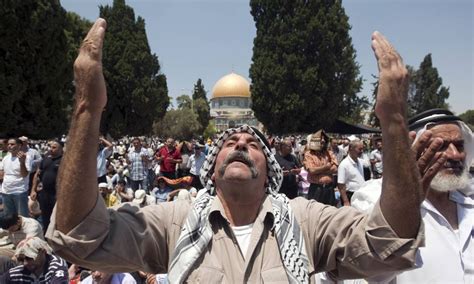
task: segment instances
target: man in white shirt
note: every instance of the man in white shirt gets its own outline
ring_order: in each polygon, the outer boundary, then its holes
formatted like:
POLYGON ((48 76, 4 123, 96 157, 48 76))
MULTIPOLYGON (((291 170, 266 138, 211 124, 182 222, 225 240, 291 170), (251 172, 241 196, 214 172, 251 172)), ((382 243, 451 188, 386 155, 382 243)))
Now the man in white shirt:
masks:
POLYGON ((201 184, 199 176, 200 174, 200 170, 205 160, 206 156, 202 151, 203 147, 205 146, 198 143, 197 142, 194 146, 194 154, 190 156, 187 162, 187 166, 190 170, 190 175, 193 177, 191 186, 199 190, 203 188, 202 184, 201 184))
POLYGON ((350 142, 348 146, 348 156, 344 158, 338 168, 337 182, 341 197, 341 201, 344 206, 350 206, 350 199, 355 191, 357 191, 364 182, 365 182, 363 174, 363 165, 364 161, 360 158, 363 152, 363 142, 357 139, 350 142))
POLYGON ((31 161, 28 155, 20 149, 22 142, 18 139, 12 138, 8 140, 7 146, 9 152, 2 161, 4 174, 1 192, 3 197, 4 211, 4 215, 12 214, 16 212, 20 215, 27 217, 29 216, 28 205, 29 174, 31 171, 31 161))
MULTIPOLYGON (((399 275, 391 281, 398 283, 474 283, 474 237, 472 233, 474 222, 474 188, 468 170, 474 156, 473 132, 457 117, 447 110, 435 109, 421 113, 409 121, 411 130, 417 131, 415 143, 425 144, 429 140, 439 144, 438 155, 445 155, 445 162, 430 184, 423 186, 429 189, 427 196, 421 205, 420 210, 425 228, 425 246, 420 248, 417 259, 418 269, 410 270, 399 275)), ((380 192, 382 181, 378 180, 366 185, 353 195, 352 206, 362 210, 368 212, 377 201, 380 192)), ((418 166, 423 165, 423 159, 419 159, 418 166)), ((433 151, 428 146, 425 152, 433 151)))
POLYGON ((373 178, 376 179, 381 178, 383 173, 383 164, 382 160, 383 156, 382 149, 382 139, 375 141, 375 148, 370 154, 371 170, 372 168, 373 178))

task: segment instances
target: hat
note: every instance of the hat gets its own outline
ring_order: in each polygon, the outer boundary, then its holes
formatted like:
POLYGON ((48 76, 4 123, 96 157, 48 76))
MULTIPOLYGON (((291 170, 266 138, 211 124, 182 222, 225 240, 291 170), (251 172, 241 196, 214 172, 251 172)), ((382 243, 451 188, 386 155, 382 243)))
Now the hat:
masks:
POLYGON ((27 142, 28 141, 28 137, 24 136, 20 136, 22 137, 19 137, 19 141, 20 140, 23 142, 27 142))
POLYGON ((146 197, 146 193, 145 190, 140 190, 142 189, 138 190, 137 190, 134 195, 135 198, 132 201, 133 203, 140 204, 143 202, 146 197))
POLYGON ((101 188, 108 188, 108 184, 104 182, 102 182, 98 184, 98 187, 101 188))

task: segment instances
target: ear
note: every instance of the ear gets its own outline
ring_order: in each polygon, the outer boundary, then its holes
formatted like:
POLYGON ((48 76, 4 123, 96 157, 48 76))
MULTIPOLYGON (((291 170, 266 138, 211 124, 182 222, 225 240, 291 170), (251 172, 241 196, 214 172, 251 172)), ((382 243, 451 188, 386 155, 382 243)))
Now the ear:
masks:
POLYGON ((215 181, 215 171, 211 176, 211 179, 214 183, 215 181))

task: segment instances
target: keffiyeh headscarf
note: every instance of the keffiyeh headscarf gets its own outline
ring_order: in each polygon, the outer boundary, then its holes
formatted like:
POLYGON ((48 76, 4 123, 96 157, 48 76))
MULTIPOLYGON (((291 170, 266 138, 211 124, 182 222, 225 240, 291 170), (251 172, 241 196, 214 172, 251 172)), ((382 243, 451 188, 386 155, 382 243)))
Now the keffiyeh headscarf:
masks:
POLYGON ((309 283, 308 264, 303 235, 289 205, 289 199, 285 196, 278 193, 283 177, 282 170, 270 150, 264 136, 257 130, 247 125, 238 127, 226 130, 214 144, 209 153, 201 169, 200 175, 202 184, 206 186, 206 193, 196 199, 184 225, 173 254, 168 275, 170 283, 183 283, 189 275, 194 264, 207 248, 213 234, 209 220, 209 215, 212 203, 215 197, 215 185, 211 178, 214 168, 217 156, 225 141, 235 133, 248 133, 255 137, 260 144, 266 157, 268 182, 266 190, 272 204, 272 212, 274 216, 274 225, 273 230, 275 231, 282 258, 290 283, 309 283))

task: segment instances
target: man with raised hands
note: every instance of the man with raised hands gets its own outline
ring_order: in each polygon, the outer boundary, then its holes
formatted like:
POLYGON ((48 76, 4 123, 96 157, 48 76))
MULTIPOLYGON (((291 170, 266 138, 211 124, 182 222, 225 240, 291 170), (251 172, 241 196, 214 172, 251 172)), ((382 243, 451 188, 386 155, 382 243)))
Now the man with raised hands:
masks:
MULTIPOLYGON (((140 208, 129 203, 108 211, 98 195, 95 174, 95 156, 88 150, 95 146, 99 133, 100 117, 107 100, 105 84, 101 66, 102 47, 106 26, 104 19, 97 19, 84 41, 75 64, 76 101, 69 134, 68 150, 61 165, 57 206, 47 236, 57 253, 74 263, 108 272, 143 271, 154 273, 167 273, 170 283, 196 282, 213 283, 272 282, 309 283, 317 272, 326 271, 334 278, 360 278, 413 267, 417 248, 424 243, 420 214, 420 204, 424 197, 419 170, 415 165, 415 156, 410 148, 406 123, 407 72, 400 56, 380 33, 375 32, 372 37, 372 47, 378 62, 380 74, 376 113, 382 126, 382 132, 387 141, 384 150, 384 180, 382 197, 371 215, 365 215, 349 207, 339 209, 300 198, 290 200, 278 192, 282 178, 282 171, 263 136, 258 130, 246 125, 226 130, 210 150, 201 170, 200 177, 206 189, 192 204, 185 202, 172 202, 140 208), (71 211, 80 199, 82 207, 71 211)), ((423 178, 431 179, 431 169, 437 170, 443 157, 426 150, 421 157, 426 161, 423 178)))

